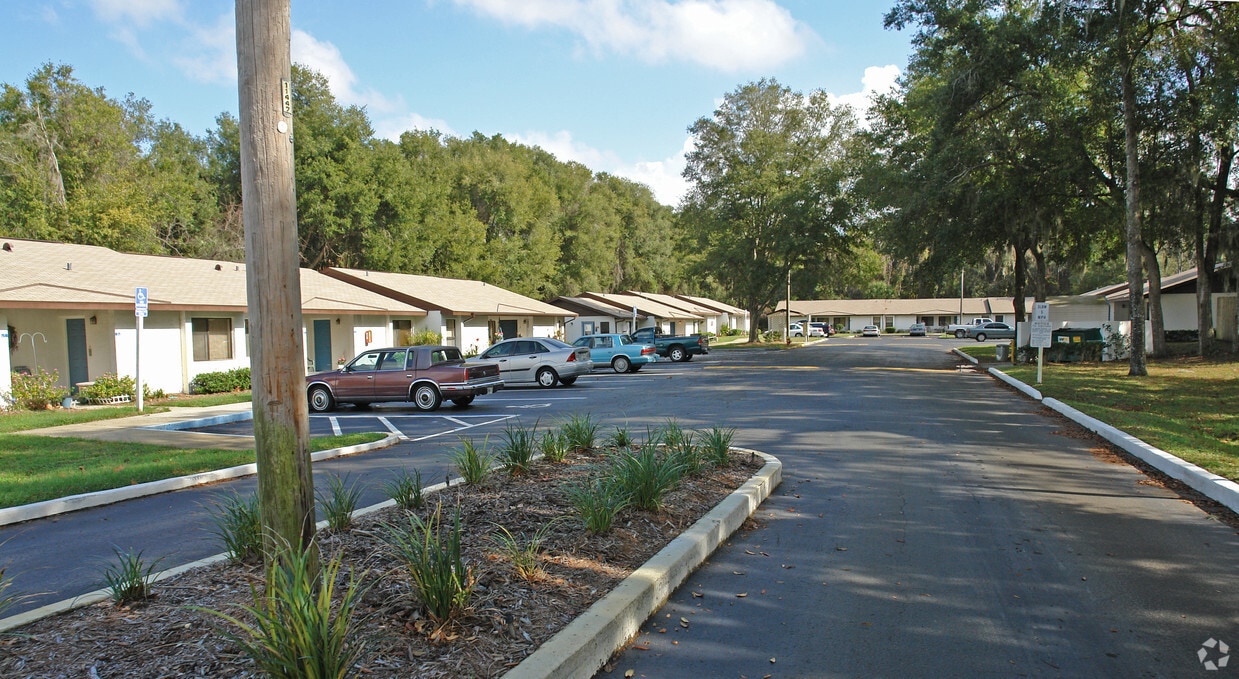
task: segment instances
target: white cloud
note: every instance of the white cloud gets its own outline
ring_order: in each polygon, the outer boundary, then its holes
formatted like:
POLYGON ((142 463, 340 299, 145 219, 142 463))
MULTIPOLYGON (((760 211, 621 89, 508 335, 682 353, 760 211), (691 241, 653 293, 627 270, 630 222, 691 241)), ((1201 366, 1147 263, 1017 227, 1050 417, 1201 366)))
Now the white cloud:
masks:
POLYGON ((214 26, 199 27, 193 26, 188 27, 190 38, 185 41, 180 54, 173 61, 188 77, 199 82, 210 83, 235 83, 237 76, 235 22, 232 12, 219 16, 214 26))
POLYGON ((871 103, 873 96, 887 93, 897 85, 897 80, 901 73, 900 67, 894 65, 866 67, 862 79, 862 91, 840 95, 829 94, 829 100, 832 105, 846 104, 852 107, 856 113, 859 121, 863 121, 871 103))
POLYGON ((293 29, 291 39, 291 50, 293 62, 308 66, 326 77, 333 96, 342 104, 364 106, 372 113, 391 113, 401 108, 401 102, 391 100, 372 88, 361 90, 357 89, 357 78, 344 59, 338 48, 330 42, 318 40, 304 31, 293 29))
POLYGON ((616 169, 612 173, 649 186, 658 202, 674 207, 678 206, 688 190, 688 182, 681 176, 686 163, 684 154, 692 147, 691 139, 686 141, 679 155, 669 157, 663 160, 639 162, 629 167, 616 169))
POLYGON ((435 130, 446 136, 459 136, 445 120, 426 118, 416 113, 411 113, 400 116, 373 120, 374 131, 378 137, 398 142, 400 137, 405 131, 419 130, 426 131, 435 130))
POLYGON ((686 140, 679 154, 657 161, 640 161, 633 163, 624 163, 615 152, 598 150, 574 139, 568 130, 551 133, 532 131, 519 134, 503 135, 511 141, 529 146, 536 146, 551 153, 561 162, 578 162, 594 172, 604 172, 649 186, 657 201, 675 207, 687 191, 687 182, 680 176, 685 165, 684 154, 693 147, 691 138, 686 140))
POLYGON ((90 4, 99 18, 110 23, 135 25, 140 28, 144 28, 154 23, 164 21, 180 21, 183 16, 183 8, 179 0, 91 0, 90 4))
POLYGON ((811 30, 772 0, 545 0, 454 0, 459 4, 504 22, 529 28, 556 27, 575 33, 594 52, 610 51, 632 55, 652 63, 676 60, 692 62, 725 72, 764 70, 802 56, 809 42, 818 39, 811 30))

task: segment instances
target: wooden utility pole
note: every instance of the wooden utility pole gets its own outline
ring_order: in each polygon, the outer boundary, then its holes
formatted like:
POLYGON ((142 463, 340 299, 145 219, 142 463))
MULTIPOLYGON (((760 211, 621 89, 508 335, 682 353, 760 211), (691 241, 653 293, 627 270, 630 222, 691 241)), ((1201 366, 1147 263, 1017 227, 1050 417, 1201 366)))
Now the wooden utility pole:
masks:
POLYGON ((299 254, 295 196, 292 132, 290 32, 290 0, 236 0, 241 167, 253 397, 253 421, 257 458, 259 500, 268 562, 283 544, 298 548, 308 547, 315 534, 314 496, 309 449, 309 423, 304 376, 299 254))

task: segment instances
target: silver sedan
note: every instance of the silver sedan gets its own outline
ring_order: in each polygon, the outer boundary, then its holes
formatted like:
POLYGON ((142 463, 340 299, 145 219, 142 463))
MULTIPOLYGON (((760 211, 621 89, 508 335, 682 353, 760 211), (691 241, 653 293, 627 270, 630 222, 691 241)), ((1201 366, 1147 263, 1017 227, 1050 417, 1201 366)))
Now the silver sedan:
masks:
POLYGON ((500 373, 505 385, 528 384, 546 388, 557 384, 572 385, 580 375, 590 374, 593 367, 588 348, 573 346, 553 338, 514 338, 495 343, 471 361, 499 364, 500 373))
POLYGON ((975 339, 980 342, 989 339, 1015 339, 1015 328, 1005 323, 997 322, 988 322, 978 326, 970 327, 967 332, 967 336, 975 339))

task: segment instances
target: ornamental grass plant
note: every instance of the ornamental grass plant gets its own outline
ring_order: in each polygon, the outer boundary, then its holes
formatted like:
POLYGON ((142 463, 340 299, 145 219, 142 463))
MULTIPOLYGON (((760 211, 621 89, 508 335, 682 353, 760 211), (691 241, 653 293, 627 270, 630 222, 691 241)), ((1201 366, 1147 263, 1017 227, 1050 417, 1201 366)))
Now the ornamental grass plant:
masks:
POLYGON ((467 609, 476 583, 472 569, 467 566, 462 557, 460 511, 456 511, 452 525, 448 527, 442 526, 441 515, 442 506, 438 505, 433 513, 425 520, 415 514, 407 514, 407 523, 390 523, 383 526, 383 539, 405 563, 419 597, 429 617, 439 625, 446 624, 467 609))
POLYGON ((223 635, 238 646, 252 660, 263 675, 279 679, 337 678, 357 675, 359 666, 367 655, 367 641, 357 635, 359 607, 368 587, 361 584, 367 573, 350 572, 348 584, 337 600, 337 578, 342 565, 342 557, 338 554, 320 567, 316 567, 319 558, 317 545, 311 543, 306 549, 292 549, 284 544, 266 571, 266 586, 261 589, 251 585, 251 605, 238 605, 253 621, 248 622, 235 615, 208 609, 197 609, 229 622, 237 631, 222 631, 223 635))

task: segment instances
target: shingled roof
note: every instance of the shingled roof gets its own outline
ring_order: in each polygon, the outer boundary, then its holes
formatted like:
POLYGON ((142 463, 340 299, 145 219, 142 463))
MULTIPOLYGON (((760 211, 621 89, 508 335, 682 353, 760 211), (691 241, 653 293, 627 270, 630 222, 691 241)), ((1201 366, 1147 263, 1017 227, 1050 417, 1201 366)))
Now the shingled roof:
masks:
MULTIPOLYGON (((98 246, 0 238, 0 306, 11 308, 133 310, 136 287, 147 287, 150 311, 243 311, 247 308, 246 264, 236 262, 124 253, 98 246)), ((425 315, 425 309, 397 301, 304 268, 300 270, 302 312, 376 314, 425 315)))
POLYGON ((324 270, 324 274, 366 289, 422 308, 441 311, 453 315, 481 314, 498 315, 525 315, 559 317, 576 316, 572 312, 508 290, 498 286, 479 281, 333 267, 324 270))

